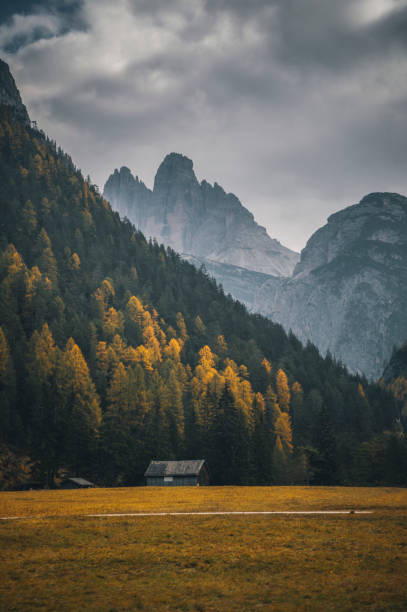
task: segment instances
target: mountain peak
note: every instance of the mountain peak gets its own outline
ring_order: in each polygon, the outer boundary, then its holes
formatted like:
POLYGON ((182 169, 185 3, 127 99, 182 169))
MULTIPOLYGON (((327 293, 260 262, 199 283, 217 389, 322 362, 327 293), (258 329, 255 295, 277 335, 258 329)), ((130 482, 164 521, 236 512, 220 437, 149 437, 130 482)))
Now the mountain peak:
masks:
POLYGON ((385 212, 389 212, 393 214, 397 214, 401 213, 403 215, 407 205, 407 201, 406 197, 396 193, 386 192, 373 192, 363 197, 359 203, 351 205, 333 214, 328 217, 328 225, 337 224, 342 224, 347 220, 374 215, 379 215, 385 212))
POLYGON ((154 189, 159 186, 169 182, 173 183, 175 181, 198 183, 193 168, 193 163, 191 159, 179 153, 172 152, 166 156, 160 165, 155 176, 154 189))
POLYGON ((7 63, 0 59, 0 105, 5 106, 14 107, 16 118, 28 124, 31 122, 26 108, 23 103, 18 89, 16 85, 7 63))
POLYGON ((405 202, 406 198, 402 195, 397 193, 391 192, 373 192, 366 195, 361 199, 360 204, 370 203, 372 202, 381 204, 386 205, 390 202, 398 201, 405 202))
POLYGON ((115 174, 125 175, 132 176, 131 170, 127 167, 125 166, 121 166, 120 170, 116 169, 115 170, 115 174))
POLYGON ((346 255, 352 249, 360 248, 360 245, 366 241, 393 244, 403 243, 407 219, 407 198, 399 194, 385 192, 383 193, 371 193, 363 197, 359 203, 347 207, 331 215, 328 219, 327 224, 315 232, 308 241, 301 254, 301 261, 297 264, 294 274, 296 276, 303 276, 320 267, 329 263, 340 255, 346 255))
POLYGON ((172 168, 178 168, 193 169, 193 161, 186 156, 180 153, 174 152, 170 152, 172 153, 167 154, 162 162, 161 166, 168 166, 172 168))
POLYGON ((328 350, 355 372, 362 372, 371 379, 381 376, 384 362, 388 361, 393 347, 407 336, 407 323, 405 315, 407 304, 407 197, 394 193, 370 193, 359 202, 336 213, 328 219, 328 223, 314 233, 301 254, 301 260, 295 269, 293 277, 284 283, 268 282, 268 286, 263 286, 257 298, 257 305, 260 313, 272 316, 287 329, 291 329, 304 342, 311 340, 323 354, 328 350))
POLYGON ((257 224, 251 212, 246 209, 235 195, 228 193, 216 182, 212 185, 205 180, 199 183, 194 172, 192 160, 181 154, 173 152, 165 156, 155 176, 153 192, 144 193, 135 188, 135 182, 129 172, 124 182, 120 176, 111 175, 105 185, 104 194, 114 208, 127 217, 149 237, 153 237, 181 253, 218 262, 237 266, 262 273, 289 276, 298 260, 298 254, 288 249, 269 237, 265 229, 257 224))

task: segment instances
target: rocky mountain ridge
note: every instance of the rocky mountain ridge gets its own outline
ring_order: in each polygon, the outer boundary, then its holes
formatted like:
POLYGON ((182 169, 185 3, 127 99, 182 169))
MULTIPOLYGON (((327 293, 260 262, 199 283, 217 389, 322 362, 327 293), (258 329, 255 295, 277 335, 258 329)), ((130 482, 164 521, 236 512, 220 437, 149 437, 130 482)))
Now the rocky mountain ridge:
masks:
POLYGON ((192 161, 183 155, 172 153, 165 157, 156 174, 153 191, 149 189, 125 167, 115 171, 106 182, 103 193, 114 209, 134 223, 148 237, 153 237, 179 252, 220 263, 230 264, 265 274, 280 276, 290 276, 299 258, 298 254, 280 244, 277 240, 270 238, 264 227, 257 224, 252 214, 241 203, 235 195, 226 192, 216 183, 212 186, 204 179, 200 184, 194 172, 192 161))
POLYGON ((8 64, 0 59, 0 105, 13 107, 15 110, 16 119, 17 118, 27 124, 31 122, 26 108, 22 101, 21 97, 9 68, 8 64))
POLYGON ((291 278, 269 278, 257 291, 252 308, 289 328, 304 342, 310 340, 324 353, 329 351, 344 362, 351 370, 360 372, 371 378, 379 378, 395 347, 407 337, 407 218, 407 199, 399 194, 387 193, 372 193, 362 199, 360 203, 349 207, 329 217, 327 224, 316 232, 309 240, 291 278))

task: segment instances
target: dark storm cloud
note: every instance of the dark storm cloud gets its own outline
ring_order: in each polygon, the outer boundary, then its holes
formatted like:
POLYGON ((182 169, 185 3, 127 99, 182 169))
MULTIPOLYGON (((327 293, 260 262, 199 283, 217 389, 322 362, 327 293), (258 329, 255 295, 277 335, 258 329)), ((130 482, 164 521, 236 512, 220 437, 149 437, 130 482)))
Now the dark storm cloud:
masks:
POLYGON ((279 9, 279 41, 275 49, 282 60, 299 67, 312 69, 319 66, 332 71, 351 69, 354 65, 393 53, 403 52, 407 43, 406 32, 407 8, 402 6, 395 8, 381 18, 364 21, 362 12, 357 19, 356 2, 339 2, 341 3, 311 2, 315 6, 309 11, 292 10, 294 2, 288 2, 279 9))
POLYGON ((29 14, 35 11, 35 7, 37 6, 37 2, 30 0, 3 0, 0 4, 0 21, 3 23, 16 14, 29 14))
POLYGON ((251 0, 106 0, 60 1, 31 3, 17 16, 9 12, 0 29, 0 42, 33 117, 72 154, 79 165, 101 185, 115 166, 128 165, 151 185, 155 170, 166 152, 177 150, 193 158, 199 178, 208 178, 235 192, 273 236, 293 247, 302 247, 312 230, 324 223, 330 213, 361 198, 368 190, 406 191, 404 166, 407 152, 407 36, 407 3, 403 0, 251 0))
POLYGON ((39 40, 50 38, 61 35, 74 29, 82 29, 86 26, 80 18, 80 9, 84 0, 50 0, 44 3, 39 0, 2 0, 0 7, 0 24, 7 24, 9 36, 7 42, 2 45, 4 50, 9 53, 16 53, 19 49, 39 40))
POLYGON ((394 52, 404 52, 407 45, 407 6, 402 0, 391 3, 382 3, 384 8, 388 4, 388 10, 384 12, 379 10, 381 2, 367 0, 363 4, 353 0, 342 0, 338 2, 328 2, 324 0, 256 0, 249 2, 242 0, 207 0, 206 4, 212 13, 226 12, 239 20, 253 19, 257 22, 259 30, 267 37, 265 52, 269 58, 276 59, 299 68, 314 68, 318 65, 334 71, 376 56, 394 52))

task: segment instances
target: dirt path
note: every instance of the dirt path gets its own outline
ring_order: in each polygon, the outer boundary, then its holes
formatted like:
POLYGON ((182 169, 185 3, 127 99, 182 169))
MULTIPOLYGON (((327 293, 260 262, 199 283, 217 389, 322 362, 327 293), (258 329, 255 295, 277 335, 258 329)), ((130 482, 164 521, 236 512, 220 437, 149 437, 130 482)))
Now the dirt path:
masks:
POLYGON ((32 516, 10 516, 0 517, 0 519, 5 521, 10 520, 37 519, 64 518, 83 517, 98 518, 143 517, 155 516, 207 516, 230 515, 268 515, 272 516, 297 515, 301 516, 308 515, 336 515, 373 514, 372 510, 311 510, 309 511, 205 511, 201 512, 197 511, 193 512, 153 512, 121 513, 105 513, 76 515, 32 516))

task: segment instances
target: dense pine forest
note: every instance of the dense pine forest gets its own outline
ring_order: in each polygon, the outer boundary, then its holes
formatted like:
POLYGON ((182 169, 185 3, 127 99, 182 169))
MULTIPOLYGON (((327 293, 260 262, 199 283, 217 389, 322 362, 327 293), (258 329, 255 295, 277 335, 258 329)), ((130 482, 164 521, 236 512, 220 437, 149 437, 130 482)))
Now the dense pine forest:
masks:
MULTIPOLYGON (((329 355, 323 359, 313 345, 302 346, 295 337, 263 317, 249 314, 206 274, 181 259, 176 253, 144 238, 128 221, 120 219, 91 183, 46 135, 15 119, 11 108, 0 108, 0 432, 2 447, 26 453, 36 464, 37 474, 52 487, 61 469, 106 485, 140 484, 149 459, 205 458, 214 484, 385 484, 407 484, 407 443, 403 431, 401 404, 385 387, 351 375, 329 355)), ((3 487, 11 486, 0 474, 3 487)))

